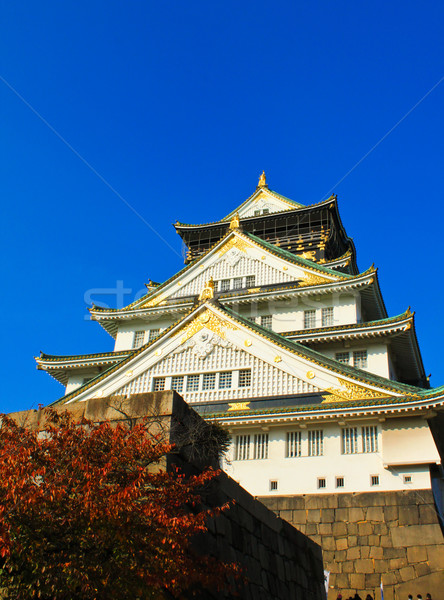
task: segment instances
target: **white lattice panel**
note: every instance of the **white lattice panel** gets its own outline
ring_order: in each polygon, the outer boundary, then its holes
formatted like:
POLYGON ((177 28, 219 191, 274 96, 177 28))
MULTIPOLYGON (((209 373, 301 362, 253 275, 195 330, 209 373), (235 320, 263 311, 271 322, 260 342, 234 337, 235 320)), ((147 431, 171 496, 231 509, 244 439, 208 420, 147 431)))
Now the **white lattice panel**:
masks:
POLYGON ((288 274, 267 264, 264 261, 253 259, 243 255, 233 267, 228 260, 223 257, 218 262, 199 273, 194 279, 171 295, 171 298, 194 295, 198 295, 202 290, 206 283, 211 277, 216 281, 223 279, 228 279, 245 276, 255 275, 255 287, 260 286, 291 281, 293 278, 288 274))
POLYGON ((207 401, 226 400, 264 396, 285 395, 300 393, 317 392, 319 389, 243 351, 230 348, 215 347, 212 353, 204 359, 199 359, 191 348, 181 353, 171 355, 140 375, 115 392, 116 395, 126 395, 151 391, 153 387, 153 378, 221 371, 235 371, 241 369, 252 368, 252 385, 244 388, 239 387, 227 389, 205 390, 189 392, 185 391, 181 394, 189 403, 207 401))

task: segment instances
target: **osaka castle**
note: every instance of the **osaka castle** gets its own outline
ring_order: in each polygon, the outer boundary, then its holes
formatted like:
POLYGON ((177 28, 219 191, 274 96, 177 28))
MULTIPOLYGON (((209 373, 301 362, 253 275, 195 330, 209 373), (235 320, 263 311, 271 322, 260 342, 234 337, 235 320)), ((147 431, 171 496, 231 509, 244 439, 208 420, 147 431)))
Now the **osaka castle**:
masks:
POLYGON ((336 195, 316 204, 304 205, 269 189, 264 172, 252 195, 219 221, 201 224, 174 223, 187 249, 185 266, 161 284, 148 282, 146 295, 123 308, 111 309, 93 305, 89 313, 115 341, 114 351, 73 356, 39 355, 37 365, 65 386, 65 395, 55 402, 61 405, 96 398, 124 397, 145 392, 175 390, 205 418, 220 421, 232 434, 232 446, 224 469, 253 495, 261 496, 431 489, 431 473, 439 471, 440 458, 427 421, 443 403, 444 387, 431 389, 425 373, 415 329, 414 313, 408 308, 401 314, 388 316, 374 266, 360 272, 357 265, 355 246, 341 222, 336 195))

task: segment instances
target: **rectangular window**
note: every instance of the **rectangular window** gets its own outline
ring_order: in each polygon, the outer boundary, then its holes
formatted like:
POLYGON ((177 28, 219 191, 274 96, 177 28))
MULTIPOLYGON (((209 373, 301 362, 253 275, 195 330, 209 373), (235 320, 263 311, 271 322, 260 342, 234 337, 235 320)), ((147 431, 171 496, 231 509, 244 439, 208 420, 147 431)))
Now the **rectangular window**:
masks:
POLYGON ((134 333, 133 344, 133 348, 138 348, 142 346, 144 341, 145 333, 145 331, 135 331, 134 333))
POLYGON ((215 389, 216 379, 216 373, 205 373, 203 376, 203 385, 202 389, 205 390, 211 390, 215 389))
POLYGON ((344 487, 344 477, 336 477, 336 488, 340 488, 344 487))
POLYGON ((316 311, 314 310, 305 310, 304 313, 304 329, 308 329, 315 328, 316 326, 316 311))
POLYGON ((154 378, 153 386, 153 390, 156 391, 163 391, 165 388, 165 379, 164 377, 160 377, 158 378, 154 378))
POLYGON ((184 377, 182 376, 176 376, 172 377, 172 383, 171 388, 176 391, 180 393, 183 392, 184 382, 184 377))
POLYGON ((339 362, 345 364, 349 364, 350 358, 349 352, 337 352, 335 355, 335 359, 339 362))
POLYGON ((243 279, 242 277, 238 277, 233 279, 233 289, 237 290, 238 289, 242 289, 243 285, 243 279))
POLYGON ((319 489, 327 488, 326 487, 326 479, 324 478, 318 478, 317 483, 318 490, 319 489))
POLYGON ((231 388, 232 382, 232 373, 231 371, 229 372, 221 372, 219 375, 219 389, 226 389, 231 388))
POLYGON ((366 369, 368 365, 367 355, 367 351, 365 350, 361 350, 363 351, 354 351, 353 354, 353 366, 357 368, 366 369))
POLYGON ((404 483, 407 484, 411 484, 412 482, 412 476, 410 475, 404 475, 403 478, 404 483))
POLYGON ((277 491, 278 489, 278 481, 276 480, 270 480, 270 491, 277 491))
POLYGON ((366 453, 378 452, 377 428, 376 426, 367 426, 362 428, 362 452, 366 453))
POLYGON ((375 486, 379 485, 379 475, 371 475, 370 481, 371 485, 371 486, 375 486))
POLYGON ((250 435, 236 435, 235 456, 235 460, 248 460, 250 455, 250 435))
POLYGON ((226 291, 230 289, 230 279, 224 279, 220 281, 220 291, 226 291))
POLYGON ((262 212, 262 214, 265 214, 263 215, 269 214, 269 210, 268 208, 264 208, 262 212))
POLYGON ((246 277, 246 287, 249 288, 254 287, 255 285, 255 275, 251 275, 246 277))
POLYGON ((192 391, 198 391, 199 389, 199 383, 200 375, 196 374, 197 375, 188 375, 187 378, 187 383, 186 390, 187 392, 192 391))
POLYGON ((149 331, 149 340, 150 342, 159 336, 160 332, 160 329, 152 329, 150 330, 149 331))
POLYGON ((301 440, 302 436, 300 431, 293 432, 287 432, 287 448, 286 457, 297 457, 301 456, 301 445, 302 447, 301 440))
POLYGON ((258 216, 262 213, 261 212, 260 210, 254 210, 254 216, 258 216))
POLYGON ((327 308, 323 308, 322 311, 322 326, 324 327, 333 326, 333 310, 332 306, 327 308))
POLYGON ((264 434, 258 434, 254 435, 254 459, 268 459, 268 443, 269 439, 268 432, 264 434))
POLYGON ((261 325, 262 327, 267 328, 271 330, 272 328, 272 316, 270 315, 264 315, 260 317, 261 325))
POLYGON ((358 452, 358 438, 357 427, 352 428, 342 428, 342 454, 352 454, 358 452))
POLYGON ((308 433, 308 456, 319 456, 323 455, 323 430, 309 430, 308 433))
POLYGON ((247 370, 243 370, 239 371, 239 387, 249 387, 251 384, 251 370, 249 369, 247 370))

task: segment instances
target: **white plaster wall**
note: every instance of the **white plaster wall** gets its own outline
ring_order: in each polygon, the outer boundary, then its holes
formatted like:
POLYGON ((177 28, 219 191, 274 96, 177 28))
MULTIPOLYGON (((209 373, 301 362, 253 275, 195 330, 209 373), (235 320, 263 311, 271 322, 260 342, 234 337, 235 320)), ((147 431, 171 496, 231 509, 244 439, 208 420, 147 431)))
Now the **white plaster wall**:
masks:
POLYGON ((364 339, 360 345, 354 344, 346 347, 341 343, 329 345, 325 344, 319 344, 319 346, 314 346, 315 349, 327 356, 334 359, 337 352, 350 352, 350 365, 353 365, 353 351, 367 350, 368 366, 365 370, 389 379, 390 375, 388 349, 387 345, 382 343, 373 343, 368 339, 364 339))
MULTIPOLYGON (((311 427, 315 429, 324 429, 324 456, 307 457, 308 450, 307 433, 308 429, 302 429, 302 457, 286 458, 286 437, 287 431, 299 430, 298 426, 271 426, 269 430, 269 459, 236 461, 233 454, 234 448, 233 444, 224 470, 253 495, 265 495, 329 493, 400 490, 405 489, 429 489, 431 484, 428 464, 405 465, 395 468, 384 468, 384 441, 381 424, 375 421, 361 421, 354 423, 349 421, 348 426, 358 426, 358 433, 363 425, 378 425, 378 452, 366 454, 362 453, 346 455, 341 454, 341 429, 339 424, 324 424, 311 427), (326 488, 318 489, 317 480, 321 477, 326 478, 326 488), (371 475, 379 475, 379 485, 371 486, 371 475), (344 477, 344 487, 336 488, 336 477, 344 477), (270 491, 270 480, 278 481, 278 490, 270 491), (404 482, 403 477, 406 473, 413 479, 409 484, 404 482)), ((404 453, 405 461, 417 461, 416 444, 412 444, 411 436, 406 430, 404 442, 404 453)), ((252 441, 254 433, 264 433, 259 428, 232 430, 233 436, 250 432, 252 441)), ((422 430, 424 437, 431 437, 425 421, 418 419, 417 427, 422 430)), ((384 430, 390 429, 389 420, 384 426, 384 430)))
POLYGON ((98 369, 82 369, 69 376, 68 382, 65 391, 65 395, 70 393, 81 386, 85 378, 91 378, 97 376, 99 372, 98 369))
MULTIPOLYGON (((164 317, 154 320, 146 320, 136 319, 124 322, 119 326, 115 342, 114 351, 118 351, 131 349, 133 347, 134 333, 136 331, 144 330, 146 332, 152 329, 158 329, 162 330, 170 326, 175 320, 171 317, 164 317)), ((148 333, 146 333, 144 343, 148 342, 148 333)))
MULTIPOLYGON (((238 310, 241 315, 245 317, 258 317, 262 315, 273 315, 273 330, 279 333, 291 331, 298 331, 304 329, 304 311, 309 310, 316 310, 316 327, 322 327, 322 308, 333 307, 333 325, 338 325, 353 324, 357 322, 357 301, 356 297, 352 295, 334 294, 329 294, 316 297, 293 298, 287 301, 280 301, 270 300, 259 304, 255 303, 248 305, 241 305, 238 310)), ((257 321, 260 324, 259 317, 257 321)))

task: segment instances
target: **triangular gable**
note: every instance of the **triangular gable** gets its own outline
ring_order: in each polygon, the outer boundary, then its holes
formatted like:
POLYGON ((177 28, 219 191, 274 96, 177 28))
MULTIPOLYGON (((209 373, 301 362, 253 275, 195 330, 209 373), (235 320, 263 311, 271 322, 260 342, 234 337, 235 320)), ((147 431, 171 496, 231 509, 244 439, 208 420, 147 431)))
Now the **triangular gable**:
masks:
MULTIPOLYGON (((97 397, 152 391, 155 377, 166 377, 206 373, 237 372, 237 386, 225 389, 218 388, 217 395, 224 398, 243 398, 272 395, 279 389, 281 393, 296 394, 310 391, 325 393, 329 402, 336 399, 365 400, 417 394, 417 388, 396 383, 337 362, 243 319, 231 311, 223 308, 212 300, 200 305, 153 341, 139 349, 134 354, 66 397, 61 401, 69 402, 97 397), (241 386, 239 371, 251 370, 250 379, 255 385, 241 386)), ((212 395, 200 390, 199 399, 212 395)), ((186 388, 183 392, 186 398, 187 392, 186 388)), ((194 396, 190 401, 198 401, 194 396)))
POLYGON ((238 207, 227 215, 222 221, 230 220, 233 215, 238 213, 241 220, 242 219, 260 215, 292 210, 303 207, 303 205, 293 201, 279 194, 270 190, 266 187, 259 187, 256 191, 238 207))
POLYGON ((255 289, 260 286, 299 281, 299 286, 326 284, 350 278, 350 276, 339 273, 297 256, 270 244, 250 234, 243 233, 239 230, 232 230, 210 250, 160 286, 152 293, 126 307, 132 309, 157 306, 172 298, 178 299, 198 295, 211 277, 216 281, 223 279, 254 275, 256 280, 251 287, 255 289))

